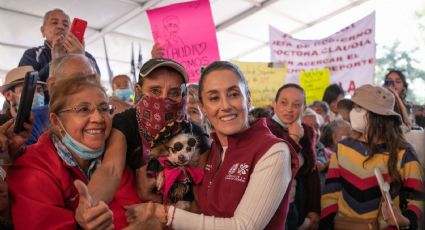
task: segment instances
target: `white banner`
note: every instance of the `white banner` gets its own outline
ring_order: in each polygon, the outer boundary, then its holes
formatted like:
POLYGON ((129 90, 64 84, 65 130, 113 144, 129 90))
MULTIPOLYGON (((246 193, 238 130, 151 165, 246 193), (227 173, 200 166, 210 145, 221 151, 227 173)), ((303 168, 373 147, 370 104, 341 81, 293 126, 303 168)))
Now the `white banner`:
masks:
POLYGON ((347 92, 351 93, 356 88, 364 84, 373 84, 375 68, 375 54, 376 50, 375 37, 375 12, 359 21, 354 23, 331 36, 320 40, 302 40, 296 39, 286 34, 271 26, 270 27, 270 40, 271 56, 272 62, 288 62, 288 71, 286 79, 287 83, 299 83, 299 76, 301 71, 317 69, 329 68, 331 76, 331 83, 337 83, 347 92))

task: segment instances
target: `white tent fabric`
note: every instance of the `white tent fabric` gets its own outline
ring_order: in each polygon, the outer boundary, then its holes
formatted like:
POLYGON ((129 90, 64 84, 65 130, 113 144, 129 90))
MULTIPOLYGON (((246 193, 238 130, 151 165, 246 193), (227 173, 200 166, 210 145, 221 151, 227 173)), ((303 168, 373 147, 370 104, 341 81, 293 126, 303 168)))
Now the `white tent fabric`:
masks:
MULTIPOLYGON (((94 55, 100 68, 103 82, 108 85, 108 76, 103 45, 103 36, 106 43, 110 64, 114 74, 130 73, 131 46, 133 42, 136 62, 140 43, 144 61, 151 57, 150 52, 153 45, 153 40, 147 16, 146 10, 179 2, 175 0, 92 0, 88 1, 78 0, 67 1, 47 0, 0 0, 0 31, 2 31, 0 38, 0 82, 2 82, 6 72, 12 68, 16 67, 25 49, 40 45, 44 42, 40 30, 44 13, 54 8, 61 8, 71 16, 86 19, 89 24, 85 37, 87 51, 94 55)), ((304 33, 312 34, 316 31, 320 31, 321 37, 325 34, 329 35, 374 11, 373 1, 365 0, 210 0, 214 21, 216 26, 220 55, 223 60, 256 61, 270 62, 270 53, 268 45, 268 25, 272 25, 280 30, 298 37, 303 38, 304 33), (341 15, 345 15, 343 21, 341 15)))
MULTIPOLYGON (((136 61, 140 43, 144 60, 149 59, 153 41, 146 11, 147 10, 183 1, 163 0, 92 0, 88 1, 78 0, 69 1, 63 0, 39 0, 35 1, 23 0, 1 0, 0 5, 0 29, 3 33, 0 37, 0 79, 2 83, 6 72, 12 68, 16 67, 25 49, 43 44, 43 39, 39 30, 44 13, 54 8, 61 8, 71 16, 86 19, 90 25, 85 36, 87 51, 94 55, 101 70, 102 80, 107 84, 108 77, 102 37, 105 38, 110 64, 114 74, 130 73, 131 43, 134 43, 134 50, 136 61)), ((326 25, 326 21, 341 14, 354 14, 353 21, 342 22, 330 31, 330 34, 367 14, 358 14, 355 9, 367 5, 368 0, 279 0, 210 0, 214 21, 216 26, 219 45, 220 55, 223 60, 260 61, 268 62, 270 58, 268 43, 268 25, 270 24, 286 32, 293 34, 302 34, 303 31, 311 29, 320 24, 326 25)))

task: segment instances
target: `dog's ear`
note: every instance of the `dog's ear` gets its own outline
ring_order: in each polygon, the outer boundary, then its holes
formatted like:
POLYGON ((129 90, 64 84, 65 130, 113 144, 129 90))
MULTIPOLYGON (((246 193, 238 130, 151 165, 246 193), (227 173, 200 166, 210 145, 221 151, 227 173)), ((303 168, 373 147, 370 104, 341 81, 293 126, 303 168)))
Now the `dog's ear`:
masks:
POLYGON ((156 147, 152 148, 151 149, 151 153, 153 157, 157 158, 163 156, 168 156, 169 154, 166 148, 163 144, 159 144, 156 147))

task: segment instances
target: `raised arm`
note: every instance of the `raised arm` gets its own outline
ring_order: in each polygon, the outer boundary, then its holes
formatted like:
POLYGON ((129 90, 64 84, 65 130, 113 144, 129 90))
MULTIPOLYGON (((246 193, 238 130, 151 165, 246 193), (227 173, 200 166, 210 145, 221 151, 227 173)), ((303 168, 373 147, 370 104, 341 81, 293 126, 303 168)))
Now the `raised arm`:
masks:
POLYGON ((101 200, 105 201, 107 203, 111 201, 119 185, 121 178, 122 174, 124 170, 126 158, 126 152, 127 146, 125 137, 123 133, 117 129, 113 128, 110 136, 108 140, 102 163, 96 170, 92 176, 90 180, 88 185, 89 191, 92 196, 95 204, 96 203, 101 200))

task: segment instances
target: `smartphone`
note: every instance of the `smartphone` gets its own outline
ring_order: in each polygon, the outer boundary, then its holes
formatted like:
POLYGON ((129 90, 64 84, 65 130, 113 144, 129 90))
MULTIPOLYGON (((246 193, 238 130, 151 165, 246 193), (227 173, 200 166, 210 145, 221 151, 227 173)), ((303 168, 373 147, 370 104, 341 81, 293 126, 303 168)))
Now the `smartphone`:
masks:
POLYGON ((389 87, 393 85, 394 85, 395 82, 393 81, 395 80, 387 79, 384 81, 384 85, 385 87, 389 87))
POLYGON ((13 131, 16 133, 21 133, 24 129, 23 125, 25 122, 29 122, 29 120, 32 104, 36 88, 36 84, 39 77, 39 75, 37 71, 31 71, 26 73, 24 80, 23 87, 21 95, 17 114, 13 131))
POLYGON ((84 38, 84 34, 87 26, 87 21, 78 18, 74 18, 72 22, 70 32, 75 35, 80 42, 83 43, 84 38))

